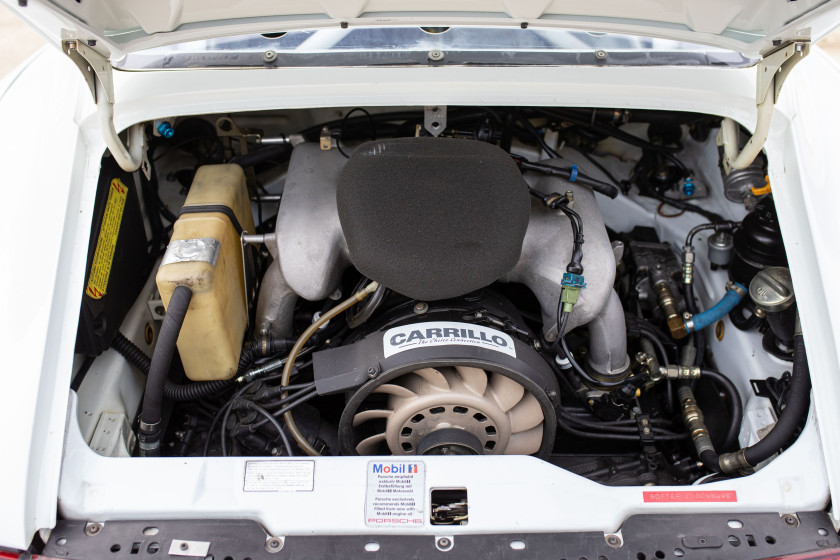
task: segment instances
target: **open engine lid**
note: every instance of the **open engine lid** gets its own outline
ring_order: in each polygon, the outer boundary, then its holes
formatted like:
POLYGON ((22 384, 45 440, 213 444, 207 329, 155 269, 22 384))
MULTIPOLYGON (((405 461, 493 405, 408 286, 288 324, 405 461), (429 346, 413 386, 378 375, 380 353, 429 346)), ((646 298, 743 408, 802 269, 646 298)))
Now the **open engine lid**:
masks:
POLYGON ((96 41, 95 49, 116 62, 131 52, 185 42, 227 36, 315 29, 368 26, 475 26, 544 28, 627 34, 702 44, 738 52, 754 59, 773 50, 778 45, 793 41, 816 41, 840 23, 840 0, 642 0, 631 2, 620 0, 594 0, 586 3, 557 0, 477 0, 453 2, 449 0, 329 0, 282 2, 271 0, 250 0, 244 3, 220 0, 1 0, 11 9, 58 47, 62 40, 96 41))

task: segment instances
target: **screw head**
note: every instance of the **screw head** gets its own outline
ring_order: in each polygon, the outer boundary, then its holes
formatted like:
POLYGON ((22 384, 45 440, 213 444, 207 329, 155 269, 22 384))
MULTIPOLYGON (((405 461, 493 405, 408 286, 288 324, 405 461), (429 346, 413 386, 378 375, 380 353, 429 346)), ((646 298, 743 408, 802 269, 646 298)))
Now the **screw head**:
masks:
POLYGON ((621 545, 621 539, 616 535, 607 535, 606 540, 607 544, 613 547, 616 547, 621 545))
POLYGON ((439 61, 443 59, 444 57, 444 52, 440 50, 436 49, 435 49, 428 51, 428 58, 433 61, 439 61))
POLYGON ((276 60, 277 56, 277 52, 273 50, 268 50, 264 52, 262 57, 264 62, 269 63, 273 62, 276 60))
POLYGON ((606 51, 602 50, 596 50, 594 54, 595 54, 595 57, 599 60, 605 60, 608 56, 606 51))
POLYGON ((368 368, 367 373, 369 378, 375 378, 378 372, 378 368, 372 366, 368 368))
POLYGON ((86 525, 84 532, 88 536, 93 536, 97 534, 101 531, 102 527, 102 523, 90 523, 86 525))
POLYGON ((184 542, 180 543, 180 549, 184 551, 188 550, 189 549, 189 545, 187 542, 184 542))
POLYGON ((275 537, 267 540, 265 547, 268 552, 272 553, 280 551, 283 547, 283 541, 280 539, 275 537))
POLYGON ((437 540, 437 546, 442 549, 447 549, 451 547, 452 546, 452 542, 450 538, 444 537, 442 537, 437 540))
POLYGON ((799 523, 797 517, 793 515, 788 514, 783 516, 784 523, 790 526, 798 526, 799 523))
POLYGON ((414 305, 414 306, 413 310, 415 314, 424 314, 428 311, 429 307, 428 303, 424 302, 419 302, 414 305))

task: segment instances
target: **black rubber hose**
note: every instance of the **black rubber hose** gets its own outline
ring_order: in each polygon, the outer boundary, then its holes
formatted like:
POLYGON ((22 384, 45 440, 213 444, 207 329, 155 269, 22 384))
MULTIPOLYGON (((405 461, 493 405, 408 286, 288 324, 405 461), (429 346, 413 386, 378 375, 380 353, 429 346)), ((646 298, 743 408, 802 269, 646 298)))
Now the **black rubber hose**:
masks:
POLYGON ((729 318, 733 325, 740 330, 745 331, 751 330, 759 325, 762 320, 754 314, 754 305, 751 300, 745 298, 740 305, 739 305, 729 313, 729 318), (745 309, 749 311, 749 315, 745 317, 743 312, 745 309))
POLYGON ((281 144, 279 145, 269 145, 260 149, 244 154, 238 155, 230 159, 228 163, 233 164, 237 164, 244 168, 257 165, 269 160, 288 156, 291 152, 291 146, 281 144))
POLYGON ((797 428, 808 412, 810 404, 810 398, 811 382, 806 352, 802 334, 794 336, 794 356, 792 376, 785 407, 775 425, 767 435, 754 445, 744 449, 744 458, 750 465, 754 466, 769 458, 791 441, 795 434, 797 428))
MULTIPOLYGON (((197 382, 181 385, 172 382, 166 378, 164 385, 164 390, 163 394, 166 399, 179 402, 183 402, 201 399, 217 393, 233 384, 233 379, 197 382)), ((152 360, 138 347, 121 333, 117 332, 110 346, 119 353, 130 363, 139 369, 144 375, 148 375, 152 360)), ((240 359, 240 370, 244 361, 240 359)))
POLYGON ((176 351, 176 343, 192 297, 192 291, 184 286, 178 286, 174 291, 170 299, 167 311, 160 331, 147 378, 140 424, 140 456, 160 456, 160 450, 162 407, 165 386, 172 360, 176 351))
MULTIPOLYGON (((612 199, 616 198, 620 192, 619 188, 613 185, 593 178, 578 172, 575 179, 572 182, 586 186, 612 199)), ((567 180, 571 180, 572 171, 571 168, 561 168, 551 165, 528 162, 521 159, 518 163, 521 169, 534 171, 549 175, 558 176, 567 180)))
POLYGON ((729 378, 717 371, 706 369, 701 369, 701 378, 705 377, 713 380, 718 383, 726 394, 730 404, 730 414, 731 418, 729 428, 723 442, 721 449, 726 450, 731 449, 737 445, 738 438, 740 431, 743 415, 743 404, 739 392, 733 383, 729 378))

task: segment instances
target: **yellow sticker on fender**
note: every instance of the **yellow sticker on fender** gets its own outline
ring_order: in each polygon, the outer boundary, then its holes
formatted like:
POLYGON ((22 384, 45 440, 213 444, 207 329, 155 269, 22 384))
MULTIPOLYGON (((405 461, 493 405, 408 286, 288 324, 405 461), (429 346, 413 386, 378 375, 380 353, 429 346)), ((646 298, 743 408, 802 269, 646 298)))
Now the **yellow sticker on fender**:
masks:
POLYGON ((94 299, 101 299, 106 293, 113 259, 128 191, 127 186, 118 178, 111 181, 108 196, 92 263, 89 278, 85 292, 90 297, 94 299))

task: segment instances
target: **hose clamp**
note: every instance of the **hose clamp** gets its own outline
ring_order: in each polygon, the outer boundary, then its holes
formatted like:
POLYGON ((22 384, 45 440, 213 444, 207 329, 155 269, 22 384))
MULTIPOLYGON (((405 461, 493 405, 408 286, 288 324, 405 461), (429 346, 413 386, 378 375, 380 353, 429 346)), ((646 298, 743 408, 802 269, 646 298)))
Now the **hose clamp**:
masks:
POLYGON ((141 420, 139 423, 139 428, 141 432, 152 433, 157 432, 160 425, 159 421, 155 423, 150 424, 145 422, 141 420))
POLYGON ((746 289, 738 283, 733 281, 729 281, 726 285, 727 291, 734 291, 742 297, 740 298, 746 297, 747 293, 746 289))
POLYGON ((570 170, 569 182, 575 182, 578 176, 578 166, 576 165, 571 165, 570 170))
POLYGON ((745 451, 743 448, 735 452, 720 455, 719 460, 719 466, 722 472, 726 474, 732 474, 744 471, 752 470, 752 466, 747 461, 745 457, 745 451))
POLYGON ((160 447, 160 440, 156 439, 156 440, 152 442, 147 442, 141 437, 139 443, 138 441, 138 446, 141 451, 149 451, 157 449, 160 447))

